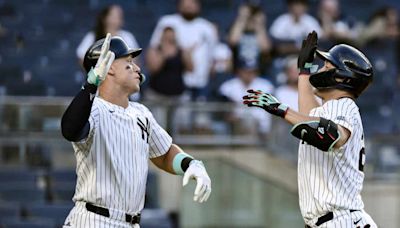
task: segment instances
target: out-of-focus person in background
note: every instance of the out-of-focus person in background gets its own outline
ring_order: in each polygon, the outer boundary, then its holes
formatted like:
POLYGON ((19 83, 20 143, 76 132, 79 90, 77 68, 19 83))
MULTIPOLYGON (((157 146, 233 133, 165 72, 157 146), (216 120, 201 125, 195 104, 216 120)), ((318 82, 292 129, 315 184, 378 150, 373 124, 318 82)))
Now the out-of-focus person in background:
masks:
POLYGON ((284 77, 284 84, 278 86, 275 92, 276 98, 285 103, 289 105, 293 110, 298 111, 298 73, 297 60, 297 56, 293 55, 286 57, 286 62, 284 67, 284 71, 282 72, 281 76, 284 77))
POLYGON ((385 7, 378 10, 372 15, 367 24, 362 31, 360 35, 359 40, 362 45, 378 40, 387 39, 398 39, 400 34, 399 23, 399 17, 396 8, 392 7, 385 7))
MULTIPOLYGON (((275 93, 276 98, 281 100, 290 106, 292 110, 298 111, 298 76, 297 55, 290 55, 285 58, 285 63, 282 72, 278 74, 277 81, 281 84, 276 88, 275 93)), ((281 156, 283 156, 295 163, 297 162, 294 152, 298 146, 299 140, 293 137, 287 137, 287 133, 290 132, 291 126, 287 124, 280 121, 276 121, 275 122, 273 118, 271 126, 272 130, 269 136, 269 140, 274 141, 273 147, 272 151, 274 151, 281 156), (283 138, 286 140, 279 140, 283 138)))
MULTIPOLYGON (((172 27, 165 27, 162 33, 160 43, 155 47, 149 47, 147 51, 146 60, 146 65, 148 69, 150 82, 148 87, 145 92, 145 99, 150 102, 164 105, 168 105, 171 107, 181 104, 185 98, 184 98, 183 94, 185 90, 185 85, 183 79, 184 71, 193 71, 193 65, 192 56, 193 48, 185 49, 180 48, 177 42, 176 33, 172 27)), ((175 112, 175 109, 167 109, 167 114, 162 111, 166 108, 162 106, 160 107, 151 107, 154 114, 159 117, 166 114, 166 128, 171 128, 175 120, 184 119, 186 115, 182 116, 181 112, 175 112)))
POLYGON ((187 49, 183 50, 178 46, 176 38, 176 33, 172 27, 165 27, 162 33, 160 43, 154 47, 148 47, 146 58, 146 65, 148 69, 150 82, 146 92, 146 100, 154 102, 166 103, 172 103, 178 101, 185 90, 185 86, 183 80, 183 73, 186 71, 193 71, 192 53, 192 49, 187 49))
POLYGON ((360 30, 355 28, 350 28, 349 24, 343 19, 341 13, 339 0, 321 0, 319 4, 317 16, 321 27, 323 36, 321 38, 322 41, 329 42, 326 46, 331 46, 339 42, 347 42, 351 41, 356 38, 360 30))
POLYGON ((308 9, 308 0, 287 0, 287 4, 288 10, 287 12, 277 17, 273 22, 270 28, 270 33, 275 42, 275 46, 277 54, 281 55, 292 54, 297 53, 300 49, 302 40, 307 34, 313 30, 317 32, 319 36, 322 36, 322 30, 317 20, 313 17, 307 13, 308 9))
POLYGON ((368 22, 361 32, 359 39, 359 44, 363 46, 370 53, 372 61, 376 64, 377 73, 383 76, 382 80, 377 80, 377 85, 380 83, 387 88, 394 92, 397 92, 396 82, 398 73, 398 66, 400 63, 399 56, 400 42, 400 28, 399 17, 397 9, 393 7, 388 6, 377 10, 370 18, 368 22))
POLYGON ((237 16, 229 33, 228 41, 233 51, 234 57, 234 68, 238 63, 239 59, 243 59, 247 61, 257 62, 259 72, 264 75, 267 64, 270 59, 271 49, 271 41, 267 33, 266 16, 261 7, 260 6, 260 1, 254 0, 248 0, 239 7, 237 16))
POLYGON ((224 33, 219 30, 219 26, 214 22, 215 29, 219 39, 213 50, 213 54, 211 71, 209 83, 207 87, 207 101, 219 101, 219 88, 223 82, 227 80, 232 77, 233 59, 232 60, 233 55, 231 50, 229 46, 225 41, 223 34, 224 33))
POLYGON ((236 105, 234 112, 229 115, 227 121, 232 123, 234 133, 240 133, 251 132, 256 126, 258 134, 263 137, 269 133, 271 125, 271 117, 256 109, 247 110, 242 108, 242 99, 249 89, 254 88, 256 90, 269 91, 270 93, 274 93, 274 86, 270 81, 259 76, 258 67, 257 62, 241 59, 238 64, 236 72, 236 77, 224 82, 219 89, 220 95, 224 97, 226 101, 234 102, 236 105))
POLYGON ((175 30, 178 46, 182 49, 193 49, 192 57, 193 63, 193 69, 191 70, 186 69, 184 76, 184 82, 188 93, 193 101, 205 99, 205 88, 208 83, 212 62, 212 51, 216 44, 217 40, 217 35, 213 24, 207 20, 199 16, 201 9, 201 4, 199 0, 179 0, 177 6, 178 12, 174 14, 164 16, 160 18, 154 31, 150 43, 150 47, 157 47, 159 44, 165 27, 171 27, 175 30))
POLYGON ((136 40, 133 34, 130 32, 122 29, 124 22, 124 17, 123 10, 118 4, 114 4, 106 7, 98 14, 95 26, 93 30, 88 32, 84 37, 78 47, 76 51, 77 56, 81 65, 82 65, 84 56, 87 50, 95 41, 105 37, 107 33, 111 33, 113 37, 114 36, 118 36, 122 38, 127 43, 129 47, 134 48, 139 48, 138 42, 136 40))
POLYGON ((232 72, 233 63, 232 60, 232 52, 225 40, 222 36, 222 34, 219 30, 219 29, 218 25, 214 23, 214 25, 218 39, 213 51, 212 65, 211 70, 211 74, 228 74, 232 72))

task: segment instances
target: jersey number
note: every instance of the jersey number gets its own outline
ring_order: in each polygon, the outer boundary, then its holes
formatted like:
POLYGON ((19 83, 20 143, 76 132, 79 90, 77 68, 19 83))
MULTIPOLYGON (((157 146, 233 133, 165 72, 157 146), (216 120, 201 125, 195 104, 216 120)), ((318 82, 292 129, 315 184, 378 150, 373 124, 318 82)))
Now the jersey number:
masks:
POLYGON ((359 161, 359 170, 363 172, 364 171, 365 159, 365 149, 364 147, 360 150, 359 161))

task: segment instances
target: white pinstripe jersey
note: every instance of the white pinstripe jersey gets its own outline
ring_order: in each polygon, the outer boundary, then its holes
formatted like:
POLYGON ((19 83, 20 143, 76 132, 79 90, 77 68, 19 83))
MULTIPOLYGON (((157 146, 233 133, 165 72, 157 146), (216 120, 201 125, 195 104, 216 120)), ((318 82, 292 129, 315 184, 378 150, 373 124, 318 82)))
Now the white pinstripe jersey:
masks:
POLYGON ((348 98, 342 98, 338 100, 331 100, 319 107, 315 108, 310 111, 310 116, 326 118, 349 130, 351 134, 347 142, 339 149, 334 149, 328 152, 324 152, 302 141, 301 140, 299 148, 298 169, 299 202, 302 215, 306 221, 310 221, 323 215, 331 211, 353 209, 362 209, 364 206, 360 195, 364 178, 363 168, 365 161, 364 144, 363 127, 358 107, 352 99, 348 98))
POLYGON ((157 123, 148 109, 144 106, 138 103, 130 102, 126 109, 122 107, 108 102, 99 97, 95 97, 89 120, 90 126, 90 131, 88 137, 80 142, 73 143, 77 164, 76 170, 77 174, 77 183, 73 202, 79 201, 90 202, 96 205, 123 211, 130 214, 135 214, 139 212, 143 209, 148 168, 148 159, 160 156, 166 153, 169 149, 172 143, 172 138, 157 123))

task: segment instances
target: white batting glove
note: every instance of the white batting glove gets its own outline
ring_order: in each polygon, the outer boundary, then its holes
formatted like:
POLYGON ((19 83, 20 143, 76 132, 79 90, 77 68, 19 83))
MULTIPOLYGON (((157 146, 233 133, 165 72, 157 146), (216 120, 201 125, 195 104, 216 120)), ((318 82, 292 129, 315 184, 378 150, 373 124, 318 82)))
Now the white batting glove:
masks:
POLYGON ((111 51, 109 51, 110 44, 111 38, 111 34, 109 33, 108 32, 104 42, 102 46, 100 55, 94 68, 91 69, 88 74, 87 81, 89 83, 98 86, 104 81, 111 66, 111 65, 115 58, 115 54, 111 51))
POLYGON ((193 200, 200 203, 206 202, 211 193, 211 181, 208 175, 203 163, 202 162, 197 160, 192 160, 194 161, 191 161, 189 166, 184 175, 183 180, 183 186, 187 185, 189 181, 189 179, 195 179, 197 183, 194 194, 194 196, 193 200))

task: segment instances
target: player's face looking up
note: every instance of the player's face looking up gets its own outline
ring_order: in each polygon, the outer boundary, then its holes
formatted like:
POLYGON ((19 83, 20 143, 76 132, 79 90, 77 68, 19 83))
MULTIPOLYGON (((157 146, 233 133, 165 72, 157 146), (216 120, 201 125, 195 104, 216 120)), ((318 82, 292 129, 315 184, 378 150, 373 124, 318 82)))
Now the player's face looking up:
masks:
POLYGON ((113 76, 113 81, 119 85, 120 85, 121 89, 123 89, 129 92, 130 93, 134 93, 139 91, 140 89, 140 78, 139 74, 141 69, 134 63, 132 56, 126 56, 128 57, 119 58, 115 60, 111 66, 110 72, 110 76, 113 76))

